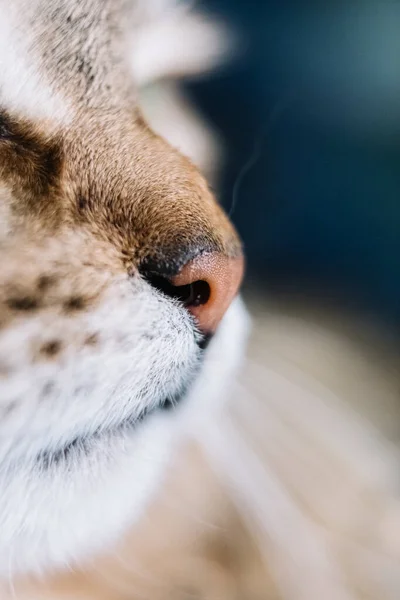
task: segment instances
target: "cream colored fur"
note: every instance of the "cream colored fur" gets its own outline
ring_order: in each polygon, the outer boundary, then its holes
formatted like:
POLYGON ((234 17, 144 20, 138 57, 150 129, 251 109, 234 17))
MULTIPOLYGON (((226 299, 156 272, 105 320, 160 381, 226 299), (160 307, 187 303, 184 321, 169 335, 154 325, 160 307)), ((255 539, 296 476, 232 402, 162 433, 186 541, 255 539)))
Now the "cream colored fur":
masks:
MULTIPOLYGON (((71 550, 71 556, 81 558, 72 570, 54 576, 44 573, 41 581, 11 579, 3 584, 1 599, 38 600, 127 600, 181 600, 195 597, 216 600, 397 600, 400 596, 400 493, 398 484, 400 439, 399 358, 395 345, 363 323, 348 319, 341 313, 306 311, 299 306, 276 305, 257 295, 249 298, 253 324, 247 361, 236 383, 233 376, 244 344, 246 321, 241 305, 233 307, 210 350, 204 371, 179 419, 166 415, 151 424, 132 448, 132 460, 137 461, 137 448, 145 458, 140 472, 147 482, 139 494, 130 477, 131 458, 122 439, 125 457, 121 462, 118 449, 111 454, 119 466, 105 465, 107 475, 101 501, 94 512, 87 490, 87 471, 79 480, 83 490, 76 498, 76 519, 81 531, 89 531, 85 542, 71 550), (170 445, 174 459, 165 464, 164 448, 170 445), (158 483, 162 471, 164 484, 152 495, 151 488, 158 483), (149 472, 144 467, 149 460, 153 466, 149 472)), ((13 552, 6 579, 12 575, 13 563, 46 567, 46 561, 37 557, 31 542, 36 542, 33 522, 32 539, 22 538, 17 552, 13 552)), ((135 359, 134 343, 123 357, 110 351, 103 363, 115 358, 112 369, 117 381, 126 361, 135 359)), ((199 152, 195 136, 186 135, 184 150, 207 168, 208 152, 199 152)), ((18 495, 10 497, 15 517, 28 500, 26 479, 20 482, 18 495)), ((144 109, 168 135, 168 125, 152 104, 144 109)), ((60 524, 52 526, 52 554, 57 553, 60 524)), ((157 352, 169 352, 161 346, 143 355, 144 364, 150 364, 157 352)), ((58 420, 60 431, 76 427, 75 418, 58 420)), ((55 481, 60 486, 54 500, 68 493, 68 484, 55 481)), ((144 288, 146 312, 155 298, 144 288)), ((149 72, 162 74, 162 65, 149 65, 149 72)), ((40 519, 47 519, 49 505, 44 504, 40 519)), ((109 330, 119 331, 117 322, 108 322, 109 330)), ((23 351, 10 355, 23 362, 23 351)), ((104 310, 92 319, 103 319, 108 310, 104 310)), ((101 419, 111 417, 107 412, 95 414, 101 419)), ((181 116, 191 122, 191 110, 181 116)), ((63 385, 72 378, 65 372, 63 385)), ((121 324, 125 307, 121 301, 121 324)), ((60 565, 68 560, 63 552, 60 565)), ((146 76, 145 60, 140 68, 146 76)), ((168 74, 176 72, 168 65, 168 74)))
MULTIPOLYGON (((243 348, 247 319, 240 301, 233 302, 202 363, 197 327, 183 304, 166 297, 137 274, 129 278, 125 269, 114 271, 112 247, 80 231, 59 231, 49 240, 35 225, 41 209, 28 213, 31 222, 18 229, 20 214, 14 208, 18 201, 25 208, 16 185, 3 185, 2 190, 2 270, 0 274, 0 297, 2 320, 0 340, 0 578, 14 585, 14 579, 27 573, 47 573, 76 566, 115 543, 126 530, 140 518, 162 482, 176 444, 189 435, 192 424, 218 411, 243 348), (166 400, 181 395, 188 384, 181 410, 149 414, 166 400), (77 294, 89 298, 90 310, 69 310, 66 302, 77 294)), ((101 127, 127 115, 134 121, 136 105, 120 108, 136 98, 134 77, 131 83, 117 57, 124 44, 148 26, 150 3, 89 0, 74 3, 19 0, 13 4, 0 0, 0 63, 0 108, 16 122, 27 122, 47 132, 68 131, 71 117, 79 120, 88 111, 89 130, 99 113, 101 127), (115 98, 107 86, 119 94, 115 98)), ((144 184, 136 172, 129 193, 144 184)), ((100 148, 88 162, 90 166, 103 160, 100 148)), ((144 201, 155 204, 150 192, 144 201)), ((188 164, 189 179, 196 171, 188 164)), ((99 166, 112 171, 109 162, 99 166)), ((166 144, 162 160, 169 156, 166 144)))
POLYGON ((284 303, 279 306, 264 297, 255 295, 248 299, 254 321, 247 359, 231 397, 218 418, 201 420, 192 431, 198 447, 184 446, 166 474, 166 484, 154 499, 140 524, 126 532, 123 542, 75 572, 41 582, 18 583, 15 592, 21 600, 63 599, 90 600, 123 600, 127 597, 144 600, 187 600, 192 597, 213 600, 343 600, 396 600, 400 589, 399 570, 400 553, 399 534, 400 504, 398 481, 400 426, 398 399, 400 357, 389 340, 374 330, 371 325, 339 312, 308 310, 300 304, 284 303))

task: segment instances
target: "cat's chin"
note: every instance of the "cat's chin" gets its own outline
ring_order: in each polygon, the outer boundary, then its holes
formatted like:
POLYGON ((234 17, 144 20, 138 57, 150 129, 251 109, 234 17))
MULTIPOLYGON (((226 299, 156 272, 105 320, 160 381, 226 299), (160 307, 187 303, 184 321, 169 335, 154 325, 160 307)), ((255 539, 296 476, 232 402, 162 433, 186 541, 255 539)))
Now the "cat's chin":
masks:
POLYGON ((179 402, 179 407, 163 410, 159 408, 135 424, 122 424, 119 428, 77 441, 46 462, 22 465, 18 472, 8 474, 10 499, 16 507, 0 538, 0 578, 14 574, 45 572, 88 561, 97 554, 112 547, 131 525, 140 519, 149 503, 159 489, 173 458, 183 441, 195 435, 202 422, 212 419, 228 395, 227 390, 242 356, 248 327, 246 312, 239 298, 234 302, 204 353, 204 359, 195 379, 179 402))

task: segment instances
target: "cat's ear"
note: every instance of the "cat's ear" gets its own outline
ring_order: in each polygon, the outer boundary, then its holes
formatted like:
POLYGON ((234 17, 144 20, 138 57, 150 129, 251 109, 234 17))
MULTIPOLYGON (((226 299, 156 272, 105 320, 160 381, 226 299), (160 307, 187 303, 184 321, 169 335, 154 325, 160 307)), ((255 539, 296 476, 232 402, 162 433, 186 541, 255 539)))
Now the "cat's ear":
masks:
POLYGON ((186 76, 195 76, 212 70, 225 62, 237 52, 237 41, 235 34, 225 25, 199 12, 190 10, 186 6, 172 7, 161 14, 153 16, 136 32, 132 44, 132 57, 131 62, 136 83, 141 87, 159 80, 180 78, 186 76))
POLYGON ((42 132, 38 126, 26 121, 14 117, 7 112, 0 109, 0 181, 10 187, 16 196, 24 196, 28 202, 34 202, 41 198, 48 197, 54 190, 59 182, 62 165, 61 145, 56 139, 51 139, 42 132))

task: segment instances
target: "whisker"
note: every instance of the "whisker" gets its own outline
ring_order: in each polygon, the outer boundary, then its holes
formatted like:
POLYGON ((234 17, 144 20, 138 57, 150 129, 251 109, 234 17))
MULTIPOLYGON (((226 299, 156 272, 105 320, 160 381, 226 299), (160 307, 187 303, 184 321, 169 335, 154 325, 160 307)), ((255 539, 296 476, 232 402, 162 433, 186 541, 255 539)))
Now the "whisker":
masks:
POLYGON ((240 170, 233 187, 231 207, 228 214, 231 218, 236 207, 241 186, 245 177, 260 159, 262 154, 266 136, 277 123, 285 111, 287 109, 292 98, 285 97, 284 99, 277 102, 271 112, 267 122, 266 126, 262 128, 261 132, 255 139, 250 155, 240 170))

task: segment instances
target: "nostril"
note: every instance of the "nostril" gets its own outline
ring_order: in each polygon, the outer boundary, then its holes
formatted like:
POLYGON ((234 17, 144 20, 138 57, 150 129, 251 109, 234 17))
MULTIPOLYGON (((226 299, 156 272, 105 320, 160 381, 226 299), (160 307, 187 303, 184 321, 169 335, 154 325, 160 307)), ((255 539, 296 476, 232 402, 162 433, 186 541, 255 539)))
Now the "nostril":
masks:
POLYGON ((231 257, 221 253, 215 252, 201 254, 186 263, 177 274, 170 277, 164 273, 141 270, 142 274, 152 286, 172 298, 179 300, 188 310, 194 318, 198 327, 203 334, 213 334, 238 291, 242 279, 244 260, 242 255, 231 257))
POLYGON ((198 280, 186 285, 174 285, 167 279, 161 276, 152 274, 146 274, 145 279, 155 288, 162 292, 169 297, 174 298, 180 301, 187 307, 195 307, 203 305, 207 303, 211 294, 211 290, 209 285, 206 281, 198 280))
POLYGON ((178 289, 188 288, 187 292, 185 290, 185 297, 187 293, 187 296, 184 301, 186 306, 190 307, 194 307, 203 305, 207 303, 210 297, 211 292, 209 284, 205 281, 199 280, 185 286, 174 286, 178 289))

